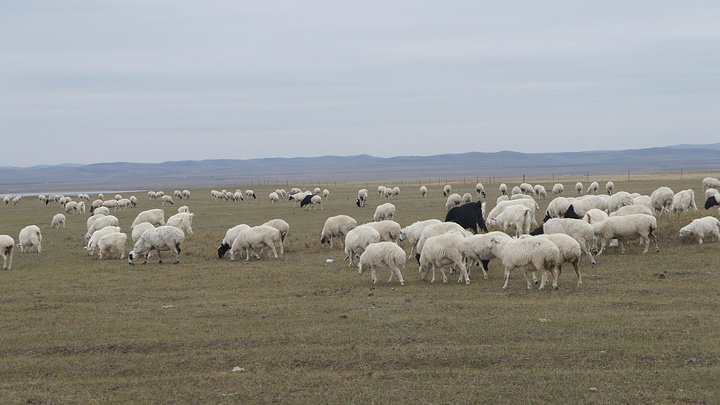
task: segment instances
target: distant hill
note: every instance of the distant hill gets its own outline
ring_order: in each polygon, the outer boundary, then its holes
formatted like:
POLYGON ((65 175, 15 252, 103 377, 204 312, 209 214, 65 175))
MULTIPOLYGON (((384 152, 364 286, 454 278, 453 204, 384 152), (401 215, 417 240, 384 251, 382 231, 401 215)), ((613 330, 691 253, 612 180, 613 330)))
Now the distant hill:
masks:
POLYGON ((69 164, 23 168, 0 168, 0 194, 27 191, 39 192, 59 190, 70 187, 77 189, 79 184, 85 190, 114 189, 133 189, 207 187, 230 187, 243 184, 312 183, 347 181, 381 181, 421 179, 511 177, 527 176, 621 174, 625 172, 644 173, 679 171, 720 171, 720 143, 708 145, 681 145, 633 150, 556 153, 522 153, 507 151, 492 153, 473 152, 430 156, 404 156, 381 158, 367 155, 253 159, 245 160, 231 160, 173 161, 155 164, 118 162, 85 165, 69 164))

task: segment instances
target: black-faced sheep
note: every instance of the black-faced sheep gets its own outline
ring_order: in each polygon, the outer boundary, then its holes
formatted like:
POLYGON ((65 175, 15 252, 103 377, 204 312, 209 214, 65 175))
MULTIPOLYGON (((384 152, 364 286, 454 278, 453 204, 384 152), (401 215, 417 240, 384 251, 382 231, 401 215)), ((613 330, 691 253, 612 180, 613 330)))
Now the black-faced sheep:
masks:
POLYGON ((482 183, 478 183, 477 182, 476 187, 477 198, 485 198, 486 196, 486 194, 484 190, 484 186, 482 183))
POLYGON ((487 233, 487 227, 483 215, 483 203, 481 201, 468 203, 451 209, 446 213, 445 222, 453 222, 458 224, 464 229, 469 229, 474 233, 479 233, 481 229, 487 233))
POLYGON ((140 238, 135 244, 133 249, 128 255, 128 261, 132 266, 138 256, 143 256, 144 260, 143 264, 146 264, 151 251, 156 250, 158 254, 159 263, 162 263, 161 251, 172 250, 175 254, 175 264, 179 263, 179 255, 181 251, 180 247, 184 240, 185 236, 183 232, 177 228, 172 226, 163 225, 157 228, 148 230, 143 233, 140 238))
POLYGON ((225 235, 218 250, 218 254, 219 258, 222 258, 226 252, 230 250, 234 241, 239 233, 243 230, 250 229, 250 226, 245 224, 239 224, 234 227, 227 230, 225 235))
POLYGON ((249 262, 251 252, 258 260, 261 257, 253 250, 259 249, 269 248, 274 258, 278 258, 277 252, 275 245, 280 243, 281 238, 280 231, 273 227, 265 225, 262 225, 243 230, 239 233, 233 242, 231 250, 230 260, 234 261, 237 254, 242 254, 247 251, 246 258, 249 262))

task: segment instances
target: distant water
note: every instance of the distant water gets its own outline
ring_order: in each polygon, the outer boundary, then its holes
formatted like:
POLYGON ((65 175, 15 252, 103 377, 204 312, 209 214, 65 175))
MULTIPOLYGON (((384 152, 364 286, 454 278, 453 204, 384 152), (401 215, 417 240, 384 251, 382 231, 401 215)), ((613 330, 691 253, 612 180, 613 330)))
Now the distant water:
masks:
POLYGON ((76 198, 78 194, 82 193, 84 194, 88 194, 91 198, 100 194, 104 194, 106 198, 113 198, 117 194, 128 194, 127 196, 123 195, 123 197, 129 197, 129 193, 146 193, 150 190, 126 190, 114 191, 63 191, 41 192, 35 192, 13 193, 1 194, 2 196, 6 195, 10 195, 12 197, 18 196, 27 197, 36 197, 40 194, 43 194, 47 196, 52 195, 61 195, 76 198))

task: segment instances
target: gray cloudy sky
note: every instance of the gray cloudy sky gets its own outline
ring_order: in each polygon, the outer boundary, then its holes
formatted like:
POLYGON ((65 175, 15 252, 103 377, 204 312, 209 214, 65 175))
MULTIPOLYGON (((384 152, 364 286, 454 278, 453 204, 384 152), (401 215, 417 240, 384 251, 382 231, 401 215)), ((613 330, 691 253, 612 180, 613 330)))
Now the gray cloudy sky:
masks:
POLYGON ((109 1, 3 0, 0 4, 0 127, 2 138, 0 166, 127 161, 131 162, 369 154, 381 157, 507 150, 535 152, 636 148, 720 141, 720 1, 554 1, 292 1, 288 0, 240 1, 109 1))

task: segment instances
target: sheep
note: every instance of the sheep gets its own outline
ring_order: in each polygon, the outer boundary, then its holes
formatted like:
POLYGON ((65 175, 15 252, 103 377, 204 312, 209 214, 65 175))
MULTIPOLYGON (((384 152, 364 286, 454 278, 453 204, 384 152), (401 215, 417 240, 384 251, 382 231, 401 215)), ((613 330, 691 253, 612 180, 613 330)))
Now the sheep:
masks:
POLYGON ((192 225, 192 221, 194 217, 193 213, 180 212, 168 218, 166 225, 173 226, 183 231, 187 235, 193 235, 192 225))
POLYGON ((390 242, 379 242, 368 245, 360 257, 358 268, 359 274, 363 274, 366 269, 370 269, 373 284, 377 284, 376 268, 381 267, 388 267, 391 272, 388 282, 392 282, 393 275, 397 275, 400 285, 404 287, 404 280, 401 273, 400 268, 405 269, 405 260, 404 251, 397 244, 390 242))
POLYGON ((97 208, 103 207, 103 202, 105 201, 98 199, 91 202, 91 213, 94 213, 97 208))
POLYGON ((263 225, 270 226, 276 229, 280 232, 280 255, 284 255, 284 246, 285 240, 289 231, 290 226, 287 222, 281 219, 274 219, 264 223, 263 225))
POLYGON ((165 196, 164 191, 156 191, 154 194, 154 199, 161 199, 165 196))
POLYGON ((446 211, 449 211, 450 209, 461 205, 462 201, 462 197, 458 194, 457 193, 453 193, 449 195, 448 194, 445 206, 446 211))
POLYGON ((94 215, 109 215, 110 211, 109 208, 102 206, 97 208, 92 212, 93 214, 94 215))
POLYGON ((121 232, 121 228, 118 226, 107 226, 101 229, 100 229, 93 233, 89 240, 84 248, 88 251, 90 256, 94 255, 95 248, 96 248, 100 239, 106 235, 113 233, 117 233, 121 232))
POLYGON ((591 195, 573 200, 564 215, 564 218, 568 218, 579 219, 583 217, 588 210, 592 209, 597 209, 604 210, 607 208, 607 204, 605 200, 602 196, 591 195))
POLYGON ((563 193, 564 192, 564 188, 563 184, 559 183, 555 183, 552 189, 552 194, 554 195, 558 195, 563 193))
POLYGON ((117 211, 117 201, 115 200, 108 200, 103 202, 103 207, 105 207, 109 209, 111 208, 115 211, 117 211))
POLYGON ((443 278, 443 283, 447 283, 447 277, 444 270, 444 266, 449 265, 460 269, 460 277, 458 282, 465 280, 465 284, 470 284, 469 276, 465 264, 465 258, 461 250, 465 237, 461 235, 449 233, 451 234, 443 234, 431 237, 426 240, 419 259, 419 271, 423 280, 426 280, 428 274, 432 269, 432 278, 430 282, 434 284, 435 278, 435 272, 436 268, 440 268, 443 278))
POLYGON ((614 184, 612 181, 608 181, 605 186, 606 192, 608 195, 612 195, 614 188, 614 184))
POLYGON ((505 183, 501 183, 499 186, 499 190, 502 196, 503 195, 507 195, 507 187, 505 183))
POLYGON ((499 203, 488 213, 487 218, 488 221, 492 221, 496 220, 497 216, 501 214, 507 207, 515 205, 522 205, 528 207, 531 211, 532 223, 535 223, 534 217, 536 210, 540 208, 537 203, 532 199, 521 198, 515 200, 503 201, 499 203))
POLYGON ((38 226, 34 225, 30 225, 25 227, 20 231, 18 240, 19 242, 17 246, 19 247, 22 254, 27 248, 28 252, 34 247, 36 248, 38 253, 41 253, 42 248, 41 244, 42 240, 42 235, 38 226))
POLYGON ((11 270, 12 260, 12 256, 15 244, 14 239, 8 235, 0 235, 0 254, 3 258, 3 270, 11 270))
POLYGON ((380 197, 382 197, 385 193, 386 186, 381 185, 377 187, 377 191, 378 191, 380 197))
POLYGON ((704 235, 710 235, 714 236, 716 240, 720 240, 720 220, 712 216, 706 216, 706 217, 695 219, 689 224, 681 228, 679 232, 680 237, 684 237, 697 235, 699 244, 703 244, 704 235))
POLYGON ((376 209, 373 217, 373 221, 378 222, 384 220, 393 220, 396 210, 395 206, 391 203, 385 203, 376 207, 376 209))
POLYGON ((707 177, 703 179, 703 190, 705 190, 709 188, 713 188, 720 189, 720 179, 709 177, 707 177))
POLYGON ((696 206, 694 192, 691 188, 686 190, 683 190, 675 194, 673 198, 672 208, 672 212, 687 212, 691 207, 694 211, 698 211, 697 204, 696 206))
POLYGON ((461 198, 461 204, 466 204, 464 203, 472 202, 472 195, 469 193, 464 193, 462 197, 461 198))
POLYGON ((51 228, 56 229, 58 229, 61 224, 63 228, 65 228, 66 218, 63 214, 59 213, 54 216, 53 217, 51 223, 51 228))
POLYGON ((318 187, 316 187, 313 191, 312 195, 320 195, 321 191, 322 190, 318 187))
POLYGON ((589 209, 585 214, 582 219, 584 221, 590 224, 594 224, 595 223, 600 222, 608 218, 609 216, 605 211, 598 209, 589 209))
POLYGON ((617 211, 611 213, 610 216, 622 216, 634 214, 638 214, 653 215, 653 211, 648 207, 644 205, 640 204, 634 204, 619 208, 617 211))
POLYGON ((250 226, 245 224, 239 224, 234 227, 227 230, 225 235, 218 250, 218 254, 219 258, 222 258, 226 252, 232 248, 232 245, 238 234, 242 231, 246 229, 250 229, 250 226))
POLYGON ((71 214, 77 212, 77 207, 78 203, 74 201, 70 201, 66 203, 65 207, 65 211, 69 214, 71 214))
POLYGON ((96 231, 108 226, 118 226, 119 222, 117 217, 110 215, 105 216, 101 217, 94 221, 88 229, 87 234, 86 232, 85 238, 86 244, 89 240, 96 231))
POLYGON ((294 208, 297 207, 298 200, 300 202, 300 206, 301 208, 311 203, 312 195, 311 193, 300 192, 300 193, 291 194, 288 200, 290 201, 294 201, 294 208))
POLYGON ((86 206, 84 201, 81 201, 77 203, 77 210, 76 208, 77 213, 82 214, 84 214, 86 211, 86 206))
POLYGON ((432 237, 444 234, 456 234, 465 237, 471 236, 472 234, 464 229, 462 226, 454 222, 444 222, 439 224, 429 225, 424 228, 416 246, 416 258, 419 264, 420 262, 420 257, 426 240, 432 237))
POLYGON ((577 283, 576 287, 581 287, 582 283, 581 274, 579 268, 579 263, 582 252, 581 248, 578 242, 570 236, 563 234, 546 234, 542 235, 538 235, 538 237, 546 238, 555 244, 559 250, 559 260, 553 270, 554 277, 553 286, 556 290, 558 288, 557 283, 559 277, 561 273, 561 268, 563 264, 570 263, 573 265, 577 279, 577 283))
POLYGON ((138 224, 132 229, 131 236, 133 243, 136 243, 145 231, 149 229, 153 229, 156 227, 152 224, 147 222, 143 222, 139 224, 138 224))
POLYGON ((593 225, 595 236, 601 239, 601 247, 598 255, 602 254, 608 240, 615 239, 619 239, 623 255, 625 252, 623 240, 633 240, 641 237, 646 244, 645 250, 642 253, 647 253, 649 246, 649 242, 652 240, 658 253, 659 249, 657 238, 653 233, 657 228, 657 221, 655 217, 641 214, 634 214, 625 216, 613 216, 603 221, 593 225))
POLYGON ((21 200, 21 196, 17 196, 12 199, 12 201, 13 205, 17 205, 19 204, 21 200))
POLYGON ((329 195, 330 193, 328 189, 323 189, 322 193, 325 200, 326 202, 329 198, 329 195))
POLYGON ((535 195, 535 191, 533 186, 528 183, 521 183, 519 187, 522 194, 530 195, 533 196, 535 195))
POLYGON ((452 187, 448 184, 444 186, 443 191, 443 195, 444 197, 448 197, 452 192, 452 187))
POLYGON ((240 231, 233 242, 230 253, 230 260, 233 261, 239 252, 242 257, 243 252, 247 252, 245 261, 249 261, 251 252, 258 260, 261 257, 253 250, 257 248, 269 248, 275 259, 279 258, 274 244, 279 244, 281 239, 280 231, 273 227, 265 225, 261 225, 240 231))
POLYGON ((148 222, 156 226, 160 226, 165 225, 164 215, 164 211, 161 209, 150 209, 152 210, 141 211, 136 217, 131 226, 131 231, 134 227, 134 226, 142 222, 148 222))
POLYGON ((89 216, 86 222, 86 229, 89 229, 94 222, 98 219, 107 215, 104 214, 97 214, 89 216))
POLYGON ((356 204, 359 207, 364 207, 368 197, 368 193, 367 189, 360 189, 359 191, 358 189, 356 204))
POLYGON ((402 230, 400 224, 394 221, 390 220, 383 220, 378 222, 372 222, 365 224, 376 230, 380 235, 382 241, 387 241, 397 243, 399 237, 402 230))
POLYGON ((543 198, 541 199, 545 199, 547 198, 547 194, 546 190, 544 186, 537 184, 539 185, 535 185, 534 189, 535 191, 535 195, 536 195, 543 198))
POLYGON ((500 195, 496 200, 496 205, 500 204, 500 202, 504 201, 508 201, 511 199, 506 195, 500 195))
POLYGON ((131 201, 129 199, 123 198, 117 201, 116 209, 122 209, 124 212, 127 208, 127 207, 131 205, 131 201))
POLYGON ((400 188, 396 186, 392 188, 391 193, 391 194, 394 199, 398 199, 400 192, 400 188))
POLYGON ((9 205, 9 204, 12 200, 12 198, 8 195, 6 195, 3 200, 5 204, 5 205, 9 205))
POLYGON ((174 205, 174 202, 171 196, 167 195, 161 197, 161 206, 170 205, 174 205))
POLYGON ((595 181, 593 181, 588 188, 586 194, 592 195, 596 195, 599 190, 599 184, 595 181))
POLYGON ((643 195, 639 196, 634 196, 633 199, 633 204, 636 205, 642 205, 648 207, 654 214, 654 208, 651 199, 651 197, 646 195, 643 195))
POLYGON ((153 191, 148 191, 148 195, 149 199, 155 199, 155 192, 153 191))
POLYGON ((402 229, 398 239, 401 242, 407 239, 408 243, 411 245, 411 249, 407 259, 411 258, 414 250, 421 236, 423 231, 427 226, 432 225, 441 224, 442 222, 436 219, 430 219, 422 221, 418 221, 402 229))
POLYGON ((582 195, 583 185, 581 182, 577 182, 575 186, 576 191, 578 196, 582 195))
MULTIPOLYGON (((490 260, 496 258, 488 247, 488 243, 489 239, 495 236, 511 239, 510 236, 505 233, 497 231, 493 231, 485 234, 479 234, 466 237, 463 241, 460 249, 467 259, 468 263, 472 261, 479 263, 484 275, 484 279, 488 279, 488 267, 490 260)), ((468 275, 470 272, 470 264, 468 270, 468 275)))
POLYGON ((549 203, 545 213, 544 221, 553 218, 563 218, 566 212, 574 199, 575 198, 556 197, 549 203))
POLYGON ((461 206, 450 209, 446 215, 445 222, 454 222, 460 225, 464 229, 471 229, 473 233, 479 233, 481 229, 487 232, 487 227, 483 215, 485 203, 479 202, 472 202, 461 205, 461 206))
POLYGON ((189 190, 185 189, 183 190, 182 191, 182 198, 186 199, 190 199, 191 194, 189 190))
POLYGON ((536 237, 528 237, 520 239, 510 239, 494 236, 488 242, 488 247, 496 257, 500 259, 504 267, 504 277, 505 281, 503 289, 507 289, 510 274, 513 269, 521 267, 525 270, 524 274, 527 284, 527 289, 532 289, 532 285, 527 276, 528 265, 532 265, 535 269, 541 273, 541 281, 539 289, 543 289, 548 280, 548 270, 552 270, 556 267, 560 260, 560 252, 558 247, 548 239, 536 237))
POLYGON ((509 225, 515 228, 515 236, 518 237, 523 234, 528 234, 532 219, 532 213, 531 209, 524 205, 518 204, 513 204, 506 207, 500 214, 493 218, 488 220, 487 225, 495 225, 505 231, 509 225))
POLYGON ((614 194, 609 197, 609 202, 607 206, 607 211, 612 212, 616 211, 622 207, 632 205, 634 204, 634 198, 628 193, 624 191, 619 191, 618 193, 614 194))
POLYGON ((419 190, 421 197, 421 198, 425 198, 428 191, 426 186, 421 186, 419 189, 419 190))
POLYGON ((177 212, 180 213, 189 213, 189 207, 185 205, 179 207, 178 208, 177 212))
POLYGON ((476 189, 477 197, 478 199, 482 197, 483 198, 487 197, 484 189, 484 185, 481 183, 477 183, 476 186, 475 191, 476 189))
POLYGON ((512 196, 513 195, 517 195, 522 194, 522 189, 518 186, 514 186, 511 191, 512 196))
POLYGON ((321 244, 326 245, 329 243, 329 247, 332 248, 333 244, 333 237, 337 237, 339 239, 341 247, 344 247, 343 243, 343 239, 349 231, 357 226, 356 220, 346 215, 336 215, 338 216, 329 217, 325 222, 321 235, 321 244))
POLYGON ((98 260, 102 260, 104 256, 107 258, 113 252, 115 256, 119 256, 119 258, 123 260, 127 242, 127 235, 124 233, 112 233, 102 237, 98 242, 99 255, 98 260))
POLYGON ((311 203, 313 206, 313 210, 316 210, 318 206, 323 210, 322 203, 322 197, 318 195, 313 195, 311 198, 311 203))
POLYGON ((128 255, 128 263, 134 266, 137 256, 144 256, 144 260, 143 264, 146 264, 151 251, 156 250, 158 254, 159 263, 162 263, 161 251, 172 250, 176 255, 174 263, 179 263, 179 255, 181 251, 180 247, 184 240, 185 236, 183 232, 177 228, 172 226, 163 225, 153 229, 149 229, 144 232, 134 246, 132 251, 128 255))
POLYGON ((224 193, 224 199, 229 200, 231 200, 237 203, 241 202, 239 201, 244 201, 243 193, 239 190, 238 190, 233 193, 229 192, 224 193))
POLYGON ((552 218, 547 220, 544 224, 530 233, 530 235, 553 234, 562 233, 570 236, 578 242, 583 252, 589 256, 591 264, 595 268, 596 262, 590 250, 595 240, 595 230, 594 226, 584 221, 576 219, 556 218, 552 218))
POLYGON ((254 191, 249 189, 245 191, 245 196, 249 197, 247 198, 252 197, 254 199, 256 199, 256 195, 254 191))
POLYGON ((714 206, 719 205, 720 205, 720 194, 715 194, 708 197, 704 205, 705 210, 709 209, 714 206))
POLYGON ((349 267, 353 267, 357 265, 355 259, 355 258, 360 256, 365 249, 369 244, 381 242, 381 238, 379 232, 368 224, 361 225, 354 228, 348 232, 345 238, 345 245, 344 249, 346 254, 345 260, 350 259, 349 267))
POLYGON ((717 189, 712 188, 708 188, 705 192, 705 197, 706 199, 716 194, 720 193, 717 189))
POLYGON ((652 192, 650 197, 652 206, 656 215, 662 215, 663 212, 667 212, 669 214, 671 211, 674 196, 674 192, 670 188, 666 187, 661 187, 652 192))

